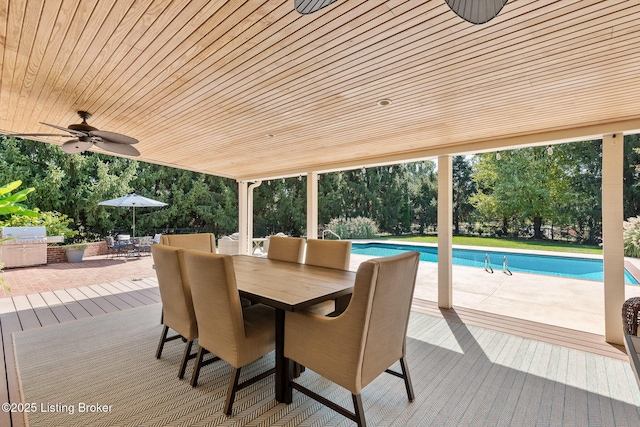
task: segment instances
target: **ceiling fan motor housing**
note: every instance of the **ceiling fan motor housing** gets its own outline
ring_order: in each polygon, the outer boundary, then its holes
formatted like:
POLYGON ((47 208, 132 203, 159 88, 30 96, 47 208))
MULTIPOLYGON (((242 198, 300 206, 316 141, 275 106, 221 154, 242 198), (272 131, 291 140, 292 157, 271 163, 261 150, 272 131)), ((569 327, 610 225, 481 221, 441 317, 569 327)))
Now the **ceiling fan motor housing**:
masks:
POLYGON ((78 124, 72 124, 68 126, 68 129, 76 130, 77 131, 86 132, 97 131, 98 129, 94 127, 87 124, 87 120, 91 118, 91 114, 85 111, 78 111, 78 115, 83 119, 82 123, 78 124))

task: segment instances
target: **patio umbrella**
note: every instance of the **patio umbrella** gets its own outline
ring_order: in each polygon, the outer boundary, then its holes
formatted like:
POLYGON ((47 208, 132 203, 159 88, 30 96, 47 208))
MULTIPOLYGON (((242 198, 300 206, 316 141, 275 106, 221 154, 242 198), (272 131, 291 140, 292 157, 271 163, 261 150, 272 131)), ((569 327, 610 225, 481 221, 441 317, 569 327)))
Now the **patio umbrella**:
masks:
POLYGON ((135 207, 160 207, 165 206, 168 204, 163 202, 158 201, 138 195, 134 193, 132 193, 118 198, 100 202, 99 201, 98 205, 108 206, 125 207, 133 207, 133 224, 132 229, 133 233, 132 233, 135 238, 135 207))

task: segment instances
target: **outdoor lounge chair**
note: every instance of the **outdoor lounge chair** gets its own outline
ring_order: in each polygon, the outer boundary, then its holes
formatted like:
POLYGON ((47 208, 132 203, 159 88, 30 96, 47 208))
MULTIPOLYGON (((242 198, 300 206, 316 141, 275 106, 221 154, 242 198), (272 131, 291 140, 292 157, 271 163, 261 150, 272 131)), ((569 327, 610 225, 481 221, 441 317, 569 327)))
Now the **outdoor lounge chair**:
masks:
POLYGON ((233 236, 225 236, 221 237, 218 241, 218 253, 223 254, 228 254, 233 255, 239 253, 239 241, 236 237, 234 240, 233 236))
POLYGON ((290 384, 295 389, 353 420, 361 427, 366 425, 361 396, 362 389, 385 371, 404 379, 409 402, 415 400, 406 360, 406 336, 420 253, 408 252, 393 257, 373 259, 362 263, 357 272, 352 298, 346 310, 338 317, 329 317, 307 312, 287 312, 285 323, 285 356, 352 392, 355 412, 351 412, 306 388, 292 380, 290 384), (402 373, 390 371, 389 367, 399 360, 402 373))

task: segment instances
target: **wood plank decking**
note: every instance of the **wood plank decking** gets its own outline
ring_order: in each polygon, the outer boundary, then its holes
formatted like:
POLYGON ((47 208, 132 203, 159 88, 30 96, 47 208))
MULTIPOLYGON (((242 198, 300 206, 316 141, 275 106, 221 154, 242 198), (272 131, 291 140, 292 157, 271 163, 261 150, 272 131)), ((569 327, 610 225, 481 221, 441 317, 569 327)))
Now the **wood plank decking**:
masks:
MULTIPOLYGON (((118 311, 161 302, 155 278, 144 278, 139 280, 124 280, 106 284, 93 285, 10 298, 0 299, 0 359, 4 373, 0 378, 0 403, 9 402, 21 402, 13 343, 11 333, 118 311)), ((605 342, 603 336, 566 329, 469 309, 460 308, 440 310, 434 302, 415 299, 413 307, 415 311, 443 318, 448 320, 482 327, 524 337, 619 359, 628 360, 624 348, 613 346, 605 342)), ((24 417, 19 413, 0 412, 0 425, 4 426, 25 427, 24 417)))
MULTIPOLYGON (((107 284, 93 285, 63 290, 59 290, 37 294, 0 299, 0 334, 1 338, 0 355, 1 366, 3 373, 0 377, 0 403, 9 402, 21 402, 13 343, 11 335, 14 332, 90 317, 160 302, 160 296, 155 278, 145 278, 140 280, 125 280, 107 284)), ((21 413, 0 412, 0 426, 25 427, 24 418, 21 413)))

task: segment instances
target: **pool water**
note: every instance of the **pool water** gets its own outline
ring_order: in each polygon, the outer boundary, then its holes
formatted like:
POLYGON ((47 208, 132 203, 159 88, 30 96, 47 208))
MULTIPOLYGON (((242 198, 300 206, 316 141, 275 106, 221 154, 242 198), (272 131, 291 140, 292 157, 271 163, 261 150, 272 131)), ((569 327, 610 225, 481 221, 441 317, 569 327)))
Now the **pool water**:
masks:
MULTIPOLYGON (((520 272, 573 278, 597 281, 603 281, 603 261, 598 259, 545 255, 466 249, 459 249, 453 248, 453 264, 467 266, 485 268, 485 256, 489 255, 490 265, 497 273, 502 271, 504 258, 506 255, 509 269, 512 273, 520 272)), ((433 247, 402 244, 402 245, 386 243, 353 243, 351 253, 372 256, 391 256, 408 251, 420 251, 420 261, 437 262, 437 248, 433 247)), ((625 269, 625 283, 638 285, 638 281, 625 269)))

